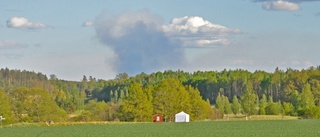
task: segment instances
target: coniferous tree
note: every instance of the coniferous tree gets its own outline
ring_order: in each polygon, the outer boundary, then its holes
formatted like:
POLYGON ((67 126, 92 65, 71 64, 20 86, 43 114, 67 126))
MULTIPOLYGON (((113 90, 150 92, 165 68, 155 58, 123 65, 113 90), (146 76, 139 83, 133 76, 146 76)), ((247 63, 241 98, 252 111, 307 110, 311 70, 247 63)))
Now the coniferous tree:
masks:
POLYGON ((122 98, 125 98, 125 94, 123 90, 120 90, 120 96, 119 100, 120 102, 124 99, 122 98))

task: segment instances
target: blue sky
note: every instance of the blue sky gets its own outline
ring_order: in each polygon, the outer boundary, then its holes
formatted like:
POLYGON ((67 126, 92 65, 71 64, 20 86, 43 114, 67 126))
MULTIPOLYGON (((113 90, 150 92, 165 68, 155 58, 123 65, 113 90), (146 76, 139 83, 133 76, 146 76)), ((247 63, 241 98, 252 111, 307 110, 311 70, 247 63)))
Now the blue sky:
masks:
POLYGON ((88 0, 1 0, 0 9, 0 68, 27 70, 43 73, 47 75, 54 74, 59 78, 69 80, 81 80, 84 75, 91 76, 101 79, 112 79, 119 73, 125 72, 132 76, 142 72, 149 73, 171 69, 175 70, 179 69, 190 72, 201 70, 211 70, 234 69, 263 70, 271 72, 277 67, 281 69, 291 68, 296 69, 303 69, 320 65, 320 7, 320 1, 316 0, 205 0, 199 1, 173 0, 134 0, 130 1, 88 0))

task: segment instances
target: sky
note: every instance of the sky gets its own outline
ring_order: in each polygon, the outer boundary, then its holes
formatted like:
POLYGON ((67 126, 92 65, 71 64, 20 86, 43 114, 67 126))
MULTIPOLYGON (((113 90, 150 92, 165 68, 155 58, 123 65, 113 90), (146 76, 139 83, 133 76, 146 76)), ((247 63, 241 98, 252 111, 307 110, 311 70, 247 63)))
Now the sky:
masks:
POLYGON ((307 69, 312 66, 320 66, 320 0, 203 0, 199 1, 187 0, 133 0, 129 1, 121 0, 20 0, 0 0, 0 68, 6 68, 40 72, 47 75, 55 74, 59 79, 80 81, 84 75, 106 80, 115 78, 118 73, 125 73, 134 76, 143 72, 148 74, 159 71, 170 70, 182 70, 187 72, 202 71, 220 71, 224 69, 245 69, 250 71, 261 70, 272 72, 278 67, 283 70, 288 68, 297 69, 307 69))

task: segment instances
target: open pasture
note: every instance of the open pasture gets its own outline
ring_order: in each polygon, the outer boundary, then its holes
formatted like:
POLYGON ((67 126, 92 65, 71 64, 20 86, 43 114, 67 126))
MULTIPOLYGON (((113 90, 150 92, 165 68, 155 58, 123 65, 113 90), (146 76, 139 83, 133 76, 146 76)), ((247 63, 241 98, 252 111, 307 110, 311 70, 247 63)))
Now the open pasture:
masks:
POLYGON ((215 136, 220 137, 224 136, 235 137, 263 137, 267 136, 302 137, 302 136, 315 137, 320 136, 320 120, 273 120, 263 121, 257 120, 259 121, 219 121, 201 122, 179 123, 126 123, 104 124, 91 124, 68 126, 53 126, 49 127, 43 126, 15 127, 6 127, 0 129, 0 137, 18 137, 22 136, 43 137, 71 136, 76 137, 101 136, 108 137, 108 136, 113 137, 115 136, 120 137, 160 137, 164 136, 169 137, 179 136, 189 137, 193 137, 197 136, 202 137, 208 136, 213 137, 215 136))

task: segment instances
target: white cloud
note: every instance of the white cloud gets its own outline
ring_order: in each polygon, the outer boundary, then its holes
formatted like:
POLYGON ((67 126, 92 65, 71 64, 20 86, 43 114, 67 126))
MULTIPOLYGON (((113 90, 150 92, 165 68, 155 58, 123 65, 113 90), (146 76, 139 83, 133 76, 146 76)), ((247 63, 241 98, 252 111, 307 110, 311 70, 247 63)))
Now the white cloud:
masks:
MULTIPOLYGON (((228 45, 231 41, 231 36, 242 33, 239 29, 235 29, 212 23, 198 16, 175 18, 168 24, 162 24, 162 18, 157 15, 152 14, 148 11, 138 11, 136 12, 126 12, 112 16, 100 16, 95 20, 94 25, 97 34, 97 38, 105 45, 109 47, 113 51, 115 56, 110 61, 116 72, 125 72, 130 75, 134 75, 143 72, 149 72, 170 69, 177 69, 187 64, 188 59, 185 55, 186 50, 191 49, 187 47, 200 47, 196 49, 191 50, 197 50, 203 47, 229 47, 219 45, 228 45)), ((236 62, 237 63, 253 64, 254 62, 247 61, 243 62, 236 62)))
MULTIPOLYGON (((285 0, 285 1, 297 3, 306 2, 313 2, 320 1, 320 0, 285 0)), ((253 0, 253 2, 260 2, 273 1, 280 1, 278 0, 253 0)))
POLYGON ((95 24, 94 23, 93 21, 88 21, 90 20, 86 21, 81 25, 84 27, 91 27, 95 24))
POLYGON ((229 42, 228 37, 231 35, 238 34, 242 32, 238 29, 234 29, 228 28, 224 26, 212 23, 207 20, 205 20, 201 17, 197 16, 190 16, 192 17, 184 16, 186 17, 172 19, 172 20, 169 25, 163 25, 163 30, 166 34, 179 40, 182 41, 182 42, 184 46, 199 47, 204 47, 220 45, 227 45, 229 42))
POLYGON ((27 19, 22 17, 13 17, 7 20, 7 27, 12 28, 20 28, 35 29, 46 28, 46 25, 42 23, 36 22, 31 22, 27 19))
POLYGON ((295 3, 282 0, 278 0, 276 1, 272 1, 264 2, 262 5, 263 9, 268 10, 284 11, 297 11, 301 9, 299 4, 295 3))
POLYGON ((7 49, 13 49, 25 47, 25 45, 22 45, 14 41, 9 41, 5 40, 1 41, 0 39, 0 50, 7 49))
POLYGON ((252 2, 263 2, 262 7, 263 9, 271 11, 297 11, 301 10, 301 5, 299 4, 306 2, 319 2, 320 0, 252 0, 252 2))
MULTIPOLYGON (((147 28, 157 29, 157 31, 162 31, 159 29, 160 23, 161 17, 160 17, 156 15, 150 14, 150 12, 146 10, 142 10, 144 11, 134 12, 126 12, 107 19, 108 23, 106 24, 105 25, 106 20, 103 20, 96 22, 96 27, 100 28, 102 26, 109 29, 105 32, 110 36, 113 38, 119 38, 128 34, 133 29, 138 25, 143 25, 147 28)), ((100 31, 106 31, 104 30, 97 30, 100 31)))

